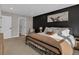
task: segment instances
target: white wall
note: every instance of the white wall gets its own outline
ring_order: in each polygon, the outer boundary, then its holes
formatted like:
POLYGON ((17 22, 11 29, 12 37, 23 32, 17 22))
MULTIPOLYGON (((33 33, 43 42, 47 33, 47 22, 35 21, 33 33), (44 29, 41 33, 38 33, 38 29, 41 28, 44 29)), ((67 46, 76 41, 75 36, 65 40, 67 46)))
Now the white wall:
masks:
POLYGON ((33 29, 33 17, 29 17, 29 24, 30 22, 29 27, 33 29))
POLYGON ((26 29, 28 34, 29 29, 33 29, 33 18, 31 17, 26 17, 26 29))

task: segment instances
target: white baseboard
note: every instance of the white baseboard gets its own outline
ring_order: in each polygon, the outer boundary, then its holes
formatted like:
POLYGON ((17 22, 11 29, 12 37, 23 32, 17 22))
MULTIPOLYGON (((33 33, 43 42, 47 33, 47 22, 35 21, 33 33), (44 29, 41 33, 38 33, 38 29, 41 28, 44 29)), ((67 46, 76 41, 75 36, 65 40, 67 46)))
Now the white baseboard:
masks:
POLYGON ((9 38, 5 38, 3 39, 8 39, 12 38, 19 37, 19 35, 15 36, 13 36, 9 38))
POLYGON ((12 36, 12 38, 17 37, 19 37, 19 35, 15 36, 12 36))
POLYGON ((28 34, 20 34, 26 36, 28 34))

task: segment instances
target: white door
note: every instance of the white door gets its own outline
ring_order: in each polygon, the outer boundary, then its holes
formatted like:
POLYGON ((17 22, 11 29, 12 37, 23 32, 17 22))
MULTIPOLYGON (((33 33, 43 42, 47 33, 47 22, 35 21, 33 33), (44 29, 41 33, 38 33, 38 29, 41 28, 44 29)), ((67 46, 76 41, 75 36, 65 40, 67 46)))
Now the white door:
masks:
POLYGON ((20 32, 21 35, 26 35, 26 18, 24 17, 19 17, 19 22, 20 28, 19 26, 20 32))
POLYGON ((11 35, 11 30, 12 28, 11 27, 12 23, 11 25, 12 21, 11 16, 2 16, 2 32, 4 33, 4 37, 5 39, 13 37, 11 35))

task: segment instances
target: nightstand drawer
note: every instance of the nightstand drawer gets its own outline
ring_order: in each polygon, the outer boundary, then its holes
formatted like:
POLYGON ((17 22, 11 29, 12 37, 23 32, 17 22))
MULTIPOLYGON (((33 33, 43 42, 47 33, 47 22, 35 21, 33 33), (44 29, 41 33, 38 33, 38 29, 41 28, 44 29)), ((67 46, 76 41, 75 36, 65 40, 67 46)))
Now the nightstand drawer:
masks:
POLYGON ((76 41, 76 45, 75 49, 79 49, 79 41, 76 41))

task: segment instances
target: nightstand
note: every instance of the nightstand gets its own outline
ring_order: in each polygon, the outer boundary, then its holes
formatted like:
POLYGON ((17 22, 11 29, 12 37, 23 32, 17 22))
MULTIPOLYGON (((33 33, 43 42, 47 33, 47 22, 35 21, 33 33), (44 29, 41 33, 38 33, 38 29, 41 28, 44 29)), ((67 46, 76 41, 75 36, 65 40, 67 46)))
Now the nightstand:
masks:
POLYGON ((76 45, 75 49, 79 50, 79 38, 75 38, 76 40, 76 45))

